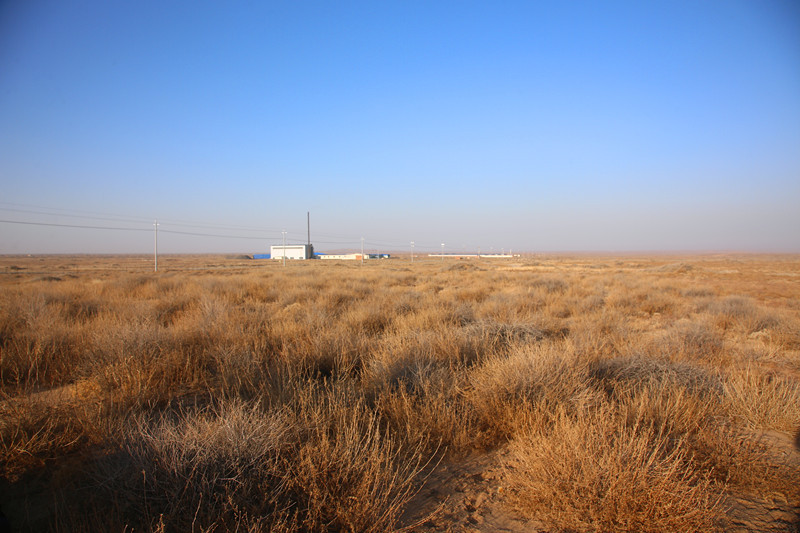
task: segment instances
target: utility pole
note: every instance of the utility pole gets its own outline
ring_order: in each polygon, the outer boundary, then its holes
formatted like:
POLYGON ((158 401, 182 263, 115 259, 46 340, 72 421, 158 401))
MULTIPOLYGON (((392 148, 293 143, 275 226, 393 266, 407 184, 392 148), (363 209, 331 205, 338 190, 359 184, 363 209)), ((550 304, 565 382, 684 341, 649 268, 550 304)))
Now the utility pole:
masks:
POLYGON ((364 261, 364 238, 362 235, 361 240, 361 263, 363 267, 364 261))
POLYGON ((286 249, 285 251, 286 245, 286 230, 282 230, 283 238, 283 247, 282 251, 283 259, 283 267, 287 266, 286 265, 286 249))
POLYGON ((155 228, 154 235, 154 272, 157 272, 158 268, 158 225, 157 218, 154 222, 154 230, 155 228))
POLYGON ((414 241, 411 241, 410 246, 411 244, 411 261, 413 264, 414 258, 414 245, 415 245, 414 241))
POLYGON ((442 250, 442 254, 441 259, 443 262, 444 258, 444 251, 445 243, 443 243, 441 244, 442 250))
POLYGON ((310 212, 307 212, 307 223, 308 239, 307 244, 309 245, 311 244, 310 239, 310 212))

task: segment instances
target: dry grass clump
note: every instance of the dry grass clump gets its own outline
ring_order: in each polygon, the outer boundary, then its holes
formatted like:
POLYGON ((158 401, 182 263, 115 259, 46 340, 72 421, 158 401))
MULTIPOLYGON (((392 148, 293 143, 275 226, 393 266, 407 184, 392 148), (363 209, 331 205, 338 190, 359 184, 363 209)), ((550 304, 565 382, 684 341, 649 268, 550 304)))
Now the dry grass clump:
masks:
POLYGON ((569 342, 551 342, 533 346, 519 345, 507 355, 503 354, 493 355, 469 373, 469 386, 465 394, 483 431, 492 445, 511 439, 518 432, 527 413, 534 412, 540 417, 563 411, 572 412, 576 408, 596 402, 599 396, 590 383, 588 362, 577 357, 569 342))
POLYGON ((781 322, 776 315, 760 308, 749 298, 740 296, 728 296, 714 303, 709 310, 716 316, 717 324, 720 328, 725 329, 736 327, 749 334, 778 326, 781 322))
POLYGON ((641 532, 686 531, 709 531, 714 529, 721 514, 720 499, 710 480, 686 467, 689 458, 682 442, 669 439, 662 428, 654 428, 638 419, 625 423, 624 413, 612 407, 606 406, 574 415, 560 414, 551 426, 543 429, 533 428, 514 441, 513 450, 517 465, 508 475, 519 491, 515 501, 523 511, 557 530, 580 531, 637 531, 641 532))
POLYGON ((591 359, 601 357, 615 356, 625 352, 628 348, 631 341, 631 319, 624 314, 613 310, 603 309, 598 312, 574 318, 571 322, 569 338, 573 345, 578 355, 591 359))
MULTIPOLYGON (((345 402, 311 403, 311 397, 321 392, 313 387, 297 395, 293 404, 268 410, 256 403, 229 401, 186 411, 166 412, 154 417, 139 415, 130 422, 119 439, 119 450, 96 460, 90 473, 90 499, 85 514, 97 517, 111 501, 116 512, 110 517, 119 521, 116 527, 126 524, 140 530, 183 530, 356 531, 386 531, 395 527, 400 511, 417 486, 417 478, 424 466, 421 457, 383 429, 375 415, 357 402, 344 409, 345 402)), ((82 521, 81 516, 71 516, 70 520, 82 521)))
POLYGON ((188 531, 197 528, 205 530, 215 523, 228 529, 246 526, 253 510, 268 510, 280 488, 281 450, 290 443, 288 425, 278 413, 261 413, 257 408, 233 402, 193 412, 165 412, 151 420, 143 414, 131 420, 120 437, 119 450, 101 457, 93 465, 91 472, 89 513, 100 513, 102 506, 112 503, 116 511, 109 518, 120 521, 114 527, 128 525, 146 530, 169 529, 188 531))
POLYGON ((376 407, 392 430, 407 437, 415 446, 424 447, 430 454, 439 449, 451 455, 462 455, 476 449, 485 449, 486 444, 479 432, 474 414, 460 392, 459 386, 451 381, 452 374, 445 370, 439 370, 422 380, 420 386, 412 392, 403 390, 389 391, 379 396, 375 402, 376 407))
POLYGON ((0 309, 0 333, 2 337, 3 355, 0 359, 0 383, 21 386, 33 383, 52 384, 59 384, 65 375, 71 375, 76 367, 76 361, 84 346, 80 325, 75 323, 69 315, 64 313, 62 302, 53 298, 49 293, 29 293, 17 291, 3 294, 0 309))
POLYGON ((772 373, 759 372, 752 366, 729 370, 725 380, 725 403, 726 411, 747 427, 774 429, 790 432, 796 430, 800 421, 800 383, 796 380, 791 379, 772 373))
POLYGON ((689 362, 675 362, 662 358, 635 355, 617 357, 599 360, 592 364, 591 375, 608 394, 619 398, 631 393, 653 388, 687 390, 700 395, 719 395, 722 389, 722 381, 719 377, 696 365, 689 362))
POLYGON ((666 345, 670 351, 669 356, 673 359, 698 362, 704 361, 709 363, 718 362, 719 358, 723 353, 725 348, 723 335, 714 328, 703 322, 684 319, 676 324, 666 345))
POLYGON ((573 402, 559 401, 548 407, 536 405, 527 419, 527 426, 518 430, 512 442, 513 456, 509 478, 517 491, 516 504, 520 511, 545 523, 556 530, 584 531, 708 531, 722 526, 722 491, 735 473, 740 473, 739 480, 748 477, 736 465, 739 460, 749 460, 749 468, 765 464, 756 447, 738 446, 724 421, 721 405, 722 386, 719 378, 688 364, 639 356, 602 359, 586 364, 580 380, 566 372, 566 381, 574 385, 573 402))
POLYGON ((726 527, 719 499, 728 494, 795 498, 798 470, 779 440, 800 426, 800 289, 787 281, 797 270, 795 263, 771 258, 743 258, 731 270, 726 258, 622 258, 601 262, 588 257, 450 264, 397 261, 352 264, 243 262, 202 272, 191 259, 175 258, 158 274, 136 273, 136 261, 112 258, 114 267, 80 270, 51 257, 51 276, 35 257, 35 273, 14 258, 15 269, 0 264, 0 404, 0 492, 13 525, 23 530, 264 531, 381 531, 404 528, 401 515, 433 465, 495 450, 513 449, 508 475, 517 496, 504 503, 556 531, 691 531, 726 527))
POLYGON ((67 455, 85 446, 90 439, 91 434, 82 423, 81 416, 73 406, 54 406, 40 399, 24 398, 11 399, 3 398, 0 402, 0 476, 12 480, 17 480, 27 471, 42 467, 47 459, 67 455))
POLYGON ((292 473, 292 490, 307 502, 301 522, 304 528, 311 530, 327 529, 353 531, 387 531, 396 526, 396 521, 417 485, 420 473, 427 465, 414 447, 404 447, 401 439, 392 435, 380 422, 378 415, 358 402, 345 408, 339 401, 331 404, 310 409, 306 419, 307 428, 292 473))

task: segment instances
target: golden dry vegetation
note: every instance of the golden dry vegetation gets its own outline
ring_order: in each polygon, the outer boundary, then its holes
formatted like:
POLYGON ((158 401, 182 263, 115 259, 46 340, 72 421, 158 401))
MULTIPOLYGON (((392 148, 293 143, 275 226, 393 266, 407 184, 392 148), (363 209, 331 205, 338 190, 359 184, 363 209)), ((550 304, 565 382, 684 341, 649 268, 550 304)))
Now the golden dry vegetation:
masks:
POLYGON ((358 263, 252 261, 240 258, 176 256, 163 258, 156 274, 145 257, 0 257, 0 502, 13 527, 23 531, 429 531, 496 530, 589 531, 698 531, 796 528, 800 463, 791 442, 800 422, 800 259, 796 256, 534 256, 513 260, 387 260, 358 263))

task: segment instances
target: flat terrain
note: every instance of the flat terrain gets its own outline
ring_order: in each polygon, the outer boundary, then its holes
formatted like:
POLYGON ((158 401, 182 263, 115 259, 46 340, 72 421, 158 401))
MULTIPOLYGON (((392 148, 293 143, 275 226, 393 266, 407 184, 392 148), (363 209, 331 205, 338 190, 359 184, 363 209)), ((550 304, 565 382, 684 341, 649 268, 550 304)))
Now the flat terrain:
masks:
POLYGON ((161 256, 157 274, 146 256, 0 256, 0 503, 13 531, 674 531, 798 531, 800 463, 796 437, 800 421, 800 256, 734 255, 666 256, 533 255, 514 259, 388 259, 361 263, 253 261, 243 256, 161 256))

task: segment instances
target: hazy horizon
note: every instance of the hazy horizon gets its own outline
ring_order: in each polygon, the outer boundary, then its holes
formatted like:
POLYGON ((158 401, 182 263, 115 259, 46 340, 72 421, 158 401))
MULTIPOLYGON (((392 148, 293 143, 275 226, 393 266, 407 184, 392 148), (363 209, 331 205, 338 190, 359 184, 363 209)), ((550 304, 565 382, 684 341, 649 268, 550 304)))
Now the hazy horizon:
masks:
POLYGON ((74 4, 14 1, 0 4, 0 254, 83 253, 151 253, 154 219, 158 219, 160 253, 261 253, 274 243, 306 241, 306 212, 311 212, 311 239, 318 251, 367 248, 379 250, 430 252, 500 251, 541 252, 800 252, 800 6, 790 1, 458 3, 386 2, 237 4, 86 1, 74 4))

